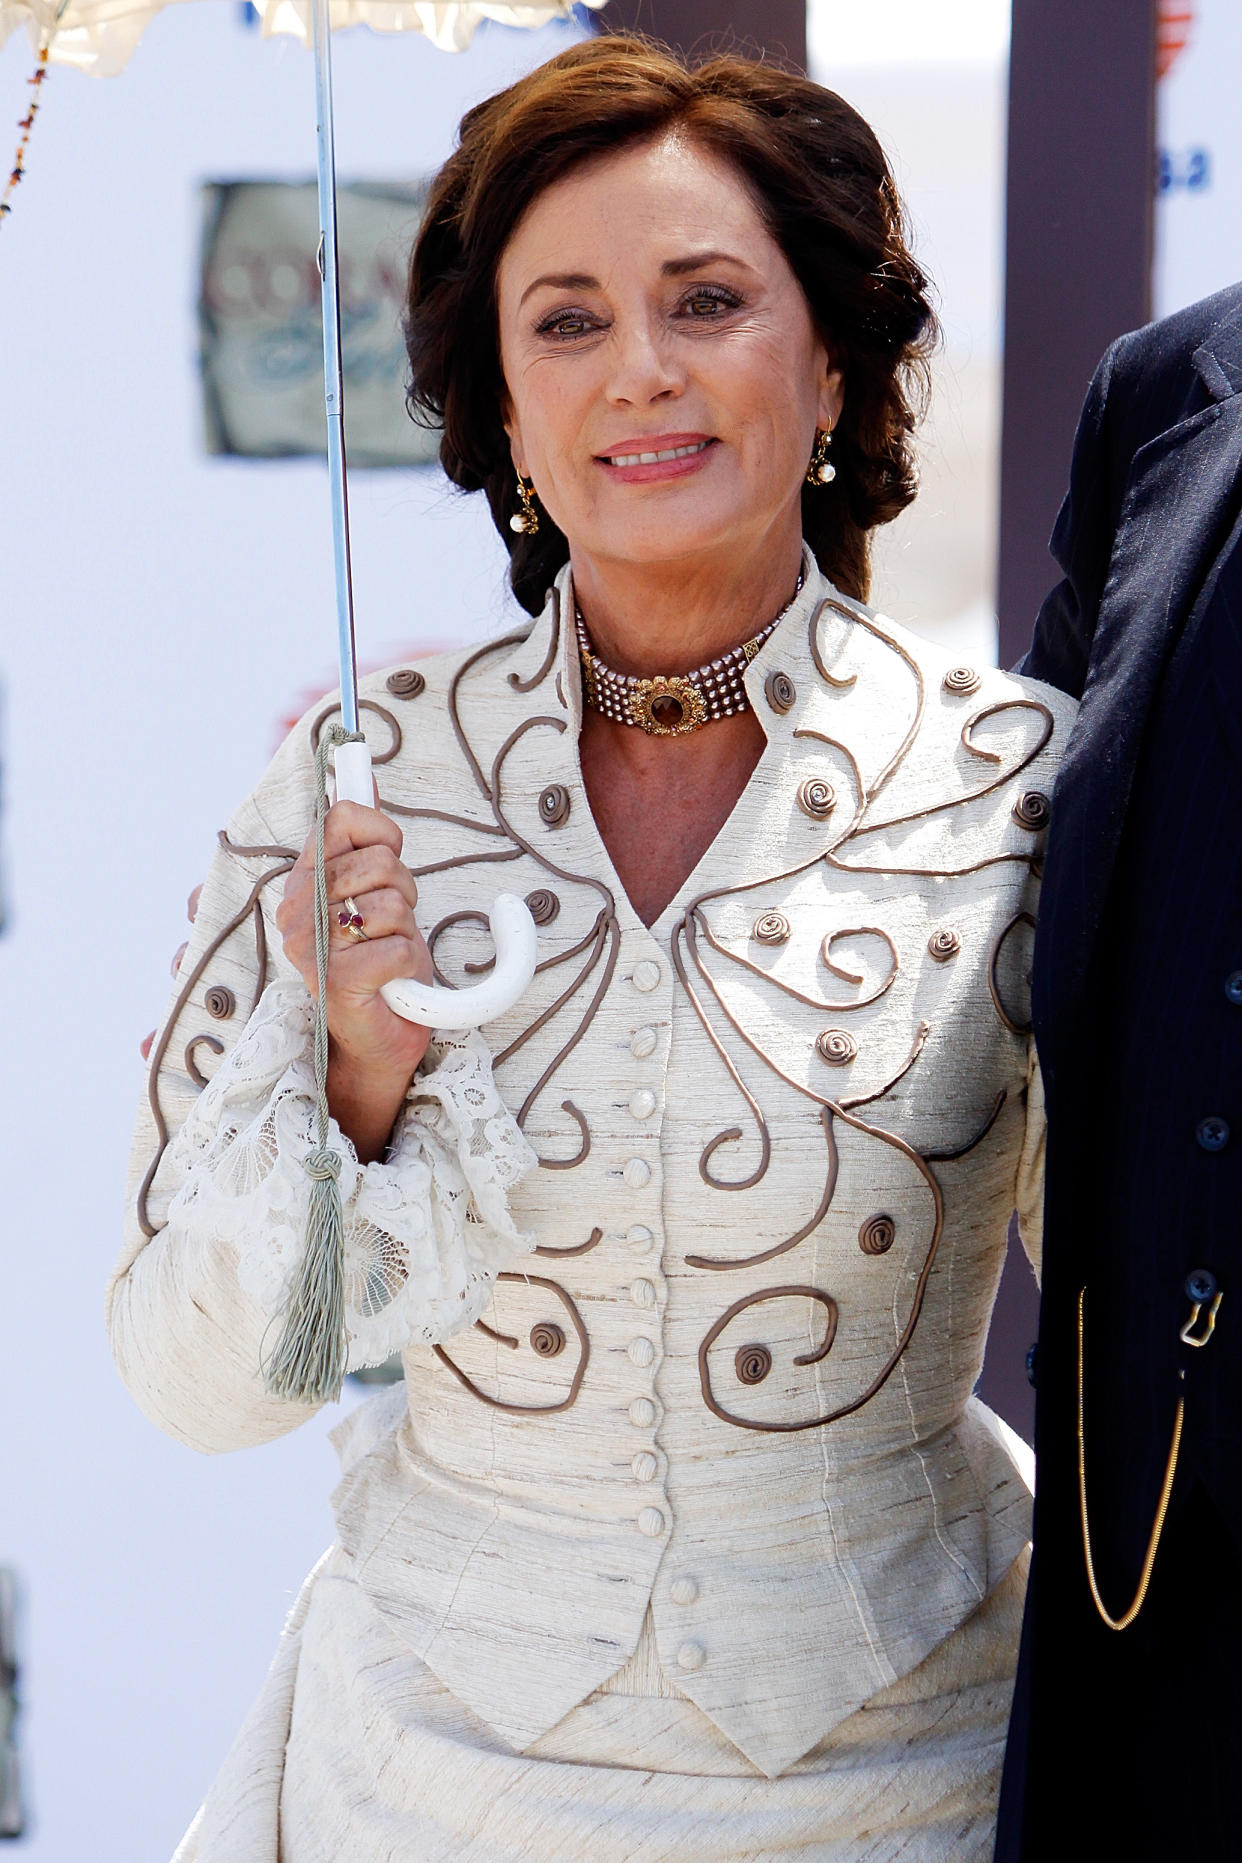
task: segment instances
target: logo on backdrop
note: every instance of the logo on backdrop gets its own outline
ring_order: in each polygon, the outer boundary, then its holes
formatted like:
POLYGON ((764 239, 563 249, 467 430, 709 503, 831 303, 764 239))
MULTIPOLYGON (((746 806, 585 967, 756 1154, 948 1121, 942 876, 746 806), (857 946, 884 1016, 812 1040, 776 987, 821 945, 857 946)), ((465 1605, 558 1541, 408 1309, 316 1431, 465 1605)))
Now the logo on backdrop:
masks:
MULTIPOLYGON (((323 457, 326 443, 319 272, 316 264, 319 224, 315 183, 239 182, 206 184, 202 189, 203 229, 199 315, 205 438, 208 453, 254 458, 323 457)), ((405 358, 400 322, 409 252, 417 232, 425 190, 415 185, 351 184, 338 188, 339 262, 347 451, 352 465, 371 467, 406 467, 435 461, 440 435, 414 425, 404 407, 405 358)))

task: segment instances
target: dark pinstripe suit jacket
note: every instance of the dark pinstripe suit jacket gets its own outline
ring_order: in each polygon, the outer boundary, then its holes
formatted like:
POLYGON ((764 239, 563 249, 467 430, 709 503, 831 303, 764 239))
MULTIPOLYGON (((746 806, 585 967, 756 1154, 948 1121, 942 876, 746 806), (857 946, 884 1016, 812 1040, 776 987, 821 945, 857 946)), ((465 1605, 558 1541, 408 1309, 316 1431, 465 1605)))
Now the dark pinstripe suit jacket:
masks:
MULTIPOLYGON (((1120 340, 1105 356, 1087 397, 1053 547, 1065 578, 1045 602, 1022 670, 1083 699, 1055 798, 1035 958, 1034 1017, 1050 1117, 1043 1294, 1037 1364, 1035 1556, 996 1857, 1028 1863, 1048 1855, 1048 1799, 1069 1781, 1056 1762, 1093 1747, 1101 1779, 1108 1780, 1109 1682, 1129 1690, 1144 1672, 1159 1703, 1162 1623, 1169 1621, 1158 1560, 1150 1612, 1119 1636, 1098 1622, 1086 1584, 1079 1513, 1077 1446, 1077 1301, 1086 1287, 1088 1491, 1101 1590, 1115 1615, 1133 1598, 1158 1498, 1179 1394, 1186 1397, 1185 1431, 1169 1531, 1194 1497, 1233 1539, 1242 1568, 1242 1002, 1242 977, 1242 895, 1242 286, 1120 340), (1180 1344, 1189 1270, 1210 1268, 1224 1292, 1217 1334, 1201 1352, 1180 1344), (1098 1724, 1071 1729, 1075 1701, 1090 1701, 1098 1724), (1146 1651, 1147 1671, 1132 1668, 1134 1650, 1146 1651)), ((1210 1600, 1198 1599, 1199 1629, 1186 1635, 1216 1634, 1210 1600)), ((1242 1646, 1233 1657, 1234 1689, 1242 1688, 1242 1646)))

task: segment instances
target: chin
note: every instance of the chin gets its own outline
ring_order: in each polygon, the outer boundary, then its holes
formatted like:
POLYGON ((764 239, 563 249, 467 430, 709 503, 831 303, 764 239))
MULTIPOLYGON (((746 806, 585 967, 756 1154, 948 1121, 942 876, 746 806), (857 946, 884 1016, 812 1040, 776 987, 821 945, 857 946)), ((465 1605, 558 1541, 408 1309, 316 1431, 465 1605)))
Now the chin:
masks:
POLYGON ((696 557, 708 558, 727 552, 734 554, 761 540, 765 528, 756 525, 754 512, 735 509, 724 512, 680 514, 657 518, 654 513, 645 514, 642 520, 610 525, 593 539, 584 539, 588 554, 638 565, 672 564, 696 557))

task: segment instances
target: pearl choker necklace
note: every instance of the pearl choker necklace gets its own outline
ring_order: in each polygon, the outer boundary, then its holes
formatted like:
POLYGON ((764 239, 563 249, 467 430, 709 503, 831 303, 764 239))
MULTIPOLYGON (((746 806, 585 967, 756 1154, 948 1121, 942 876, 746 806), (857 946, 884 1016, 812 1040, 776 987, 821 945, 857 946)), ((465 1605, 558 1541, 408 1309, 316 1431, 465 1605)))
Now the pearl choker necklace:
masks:
POLYGON ((656 675, 646 678, 618 673, 600 660, 591 647, 582 616, 575 603, 575 617, 586 704, 612 721, 637 727, 652 735, 684 735, 714 720, 750 710, 742 675, 797 599, 805 580, 800 570, 795 595, 779 615, 752 638, 686 675, 656 675))

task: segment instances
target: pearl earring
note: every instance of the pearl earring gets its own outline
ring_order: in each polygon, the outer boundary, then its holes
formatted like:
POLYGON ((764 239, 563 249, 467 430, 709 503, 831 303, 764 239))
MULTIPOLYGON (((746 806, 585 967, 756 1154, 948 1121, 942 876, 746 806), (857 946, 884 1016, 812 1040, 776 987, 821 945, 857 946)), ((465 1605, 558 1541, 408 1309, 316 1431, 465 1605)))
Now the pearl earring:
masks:
POLYGON ((827 485, 836 478, 836 470, 829 460, 828 453, 832 438, 832 429, 817 430, 815 445, 806 474, 806 482, 812 485, 827 485))
POLYGON ((527 481, 518 473, 517 480, 518 495, 521 503, 521 509, 510 516, 509 523, 510 529, 516 533, 532 536, 537 533, 539 526, 538 512, 534 502, 534 489, 532 481, 527 481))

